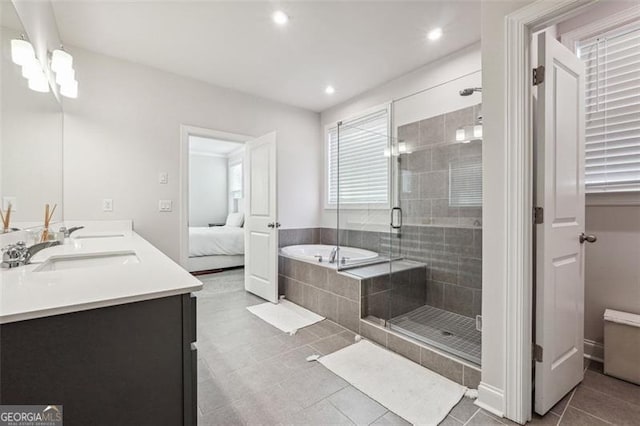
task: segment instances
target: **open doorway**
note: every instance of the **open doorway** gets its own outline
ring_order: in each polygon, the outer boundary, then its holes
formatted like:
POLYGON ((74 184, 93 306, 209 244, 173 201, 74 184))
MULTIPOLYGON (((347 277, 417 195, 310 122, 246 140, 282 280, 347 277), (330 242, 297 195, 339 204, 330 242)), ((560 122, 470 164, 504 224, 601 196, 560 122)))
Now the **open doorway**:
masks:
POLYGON ((640 37, 640 8, 597 4, 570 18, 546 29, 533 37, 534 91, 534 262, 533 321, 535 382, 534 409, 540 415, 552 411, 567 394, 569 410, 579 409, 591 419, 598 418, 615 423, 619 422, 620 410, 595 410, 591 407, 580 407, 580 402, 589 395, 610 402, 605 405, 613 407, 619 398, 603 386, 624 387, 631 393, 640 393, 640 388, 629 383, 640 384, 640 371, 637 366, 637 352, 640 347, 632 341, 640 341, 640 269, 636 266, 640 252, 640 161, 640 137, 638 120, 640 95, 640 70, 637 41, 640 37), (585 364, 599 367, 585 371, 585 364), (618 337, 622 326, 626 338, 618 337))
POLYGON ((210 130, 184 126, 182 140, 183 165, 182 182, 182 226, 181 263, 184 268, 195 274, 206 273, 230 268, 243 267, 245 263, 245 210, 244 191, 245 143, 249 137, 218 132, 210 130))

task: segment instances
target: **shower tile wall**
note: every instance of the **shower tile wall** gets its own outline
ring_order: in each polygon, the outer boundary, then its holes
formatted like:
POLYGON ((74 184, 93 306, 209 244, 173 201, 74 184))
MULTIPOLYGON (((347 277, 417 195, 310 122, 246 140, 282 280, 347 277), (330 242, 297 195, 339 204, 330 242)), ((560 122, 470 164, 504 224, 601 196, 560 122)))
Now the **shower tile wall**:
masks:
MULTIPOLYGON (((404 225, 400 234, 352 230, 341 230, 340 245, 361 248, 385 254, 390 252, 390 245, 393 244, 394 252, 400 251, 402 257, 426 264, 426 272, 424 280, 426 288, 426 304, 470 317, 481 314, 482 256, 482 228, 429 225, 429 226, 404 225)), ((320 244, 336 244, 336 229, 322 228, 320 232, 320 244)))
POLYGON ((481 206, 460 207, 451 205, 449 193, 450 176, 449 169, 451 164, 458 164, 462 162, 481 164, 482 154, 482 141, 474 141, 465 144, 456 143, 455 136, 457 128, 473 125, 480 112, 480 104, 398 127, 398 139, 406 144, 411 154, 401 154, 399 160, 400 200, 404 215, 405 223, 415 224, 481 226, 482 210, 481 206))

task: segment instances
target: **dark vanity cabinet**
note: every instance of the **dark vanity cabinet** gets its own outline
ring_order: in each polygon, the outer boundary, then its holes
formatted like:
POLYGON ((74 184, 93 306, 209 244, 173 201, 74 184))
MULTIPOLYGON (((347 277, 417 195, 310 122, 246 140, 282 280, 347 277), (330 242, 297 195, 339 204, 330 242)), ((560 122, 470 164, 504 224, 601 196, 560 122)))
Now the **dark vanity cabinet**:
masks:
POLYGON ((195 425, 197 421, 197 352, 195 347, 196 335, 196 297, 189 294, 177 295, 9 323, 0 325, 0 403, 22 405, 63 405, 63 419, 66 426, 83 425, 195 425))

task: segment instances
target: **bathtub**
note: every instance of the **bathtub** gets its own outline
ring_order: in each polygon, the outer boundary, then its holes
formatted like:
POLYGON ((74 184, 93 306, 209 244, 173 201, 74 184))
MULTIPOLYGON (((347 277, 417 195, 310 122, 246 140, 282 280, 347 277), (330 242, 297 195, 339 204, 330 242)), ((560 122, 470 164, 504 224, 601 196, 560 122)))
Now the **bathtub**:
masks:
POLYGON ((376 259, 379 255, 375 252, 363 249, 341 246, 335 263, 329 263, 329 258, 332 250, 336 246, 328 245, 321 245, 315 244, 313 245, 294 245, 281 248, 281 254, 291 258, 321 265, 329 268, 336 269, 339 263, 343 266, 346 266, 376 259))

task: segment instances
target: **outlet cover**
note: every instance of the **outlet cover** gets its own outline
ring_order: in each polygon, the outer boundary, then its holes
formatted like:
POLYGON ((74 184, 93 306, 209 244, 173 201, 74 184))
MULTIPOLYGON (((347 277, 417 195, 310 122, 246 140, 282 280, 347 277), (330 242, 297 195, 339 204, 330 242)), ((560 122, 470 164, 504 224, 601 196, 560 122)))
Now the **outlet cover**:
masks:
POLYGON ((171 212, 172 210, 172 200, 159 200, 159 212, 171 212))
POLYGON ((166 172, 160 172, 159 175, 159 183, 162 184, 168 184, 168 173, 166 172))
POLYGON ((113 210, 113 200, 111 199, 103 199, 102 204, 103 213, 104 212, 112 212, 113 210))

